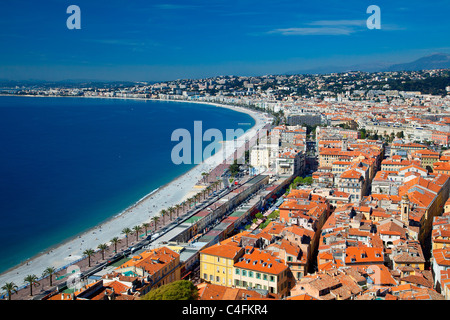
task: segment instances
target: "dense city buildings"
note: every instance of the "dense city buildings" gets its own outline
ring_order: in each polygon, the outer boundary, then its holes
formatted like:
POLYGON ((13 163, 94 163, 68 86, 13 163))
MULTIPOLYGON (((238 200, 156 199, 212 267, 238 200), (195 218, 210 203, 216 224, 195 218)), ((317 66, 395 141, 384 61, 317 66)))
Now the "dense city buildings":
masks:
POLYGON ((81 300, 112 299, 140 299, 153 290, 181 280, 189 280, 197 286, 199 300, 315 300, 441 300, 450 298, 450 161, 450 85, 431 88, 423 85, 424 79, 449 78, 448 69, 403 72, 351 72, 322 75, 268 75, 259 77, 223 76, 205 79, 190 79, 153 83, 137 83, 130 86, 110 87, 49 88, 5 87, 0 90, 2 94, 177 100, 239 106, 258 111, 273 121, 246 151, 247 158, 241 166, 221 167, 215 187, 200 186, 206 192, 170 212, 183 211, 186 219, 173 220, 170 231, 152 231, 146 246, 126 255, 112 267, 87 278, 77 290, 49 294, 46 299, 77 299, 81 300), (411 90, 406 90, 398 84, 411 80, 411 90))

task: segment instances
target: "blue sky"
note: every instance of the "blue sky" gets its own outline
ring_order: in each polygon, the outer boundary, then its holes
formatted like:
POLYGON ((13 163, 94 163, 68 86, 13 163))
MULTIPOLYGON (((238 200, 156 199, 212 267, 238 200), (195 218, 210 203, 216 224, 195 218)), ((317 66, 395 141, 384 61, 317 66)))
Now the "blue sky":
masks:
POLYGON ((221 75, 251 75, 278 74, 326 65, 341 66, 408 62, 423 56, 438 52, 450 53, 449 20, 450 1, 380 1, 374 0, 326 1, 208 0, 161 1, 121 0, 70 0, 49 0, 35 1, 16 0, 0 2, 0 39, 2 46, 0 53, 0 79, 22 80, 27 79, 58 80, 72 79, 157 81, 184 78, 197 78, 221 75), (66 26, 68 5, 78 5, 81 10, 81 30, 69 30, 66 26), (369 5, 378 5, 381 10, 381 30, 368 29, 365 22, 370 15, 365 11, 369 5))

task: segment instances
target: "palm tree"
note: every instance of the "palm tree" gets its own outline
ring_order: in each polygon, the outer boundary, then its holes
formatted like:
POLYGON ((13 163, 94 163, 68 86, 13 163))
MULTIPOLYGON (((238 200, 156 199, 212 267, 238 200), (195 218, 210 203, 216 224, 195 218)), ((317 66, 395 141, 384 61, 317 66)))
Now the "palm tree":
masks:
POLYGON ((212 187, 210 184, 206 189, 207 191, 208 196, 211 192, 212 188, 212 187))
POLYGON ((18 291, 18 286, 13 283, 15 282, 8 282, 10 283, 5 283, 5 284, 1 289, 6 291, 6 292, 8 296, 8 300, 11 300, 11 297, 12 293, 17 293, 18 291))
POLYGON ((164 226, 165 222, 164 218, 167 214, 167 212, 164 208, 163 210, 161 210, 160 215, 162 218, 163 224, 164 226))
POLYGON ((29 283, 30 287, 30 293, 31 297, 33 295, 32 290, 33 286, 37 287, 41 284, 39 284, 37 276, 33 274, 34 275, 29 275, 24 278, 24 281, 29 283))
POLYGON ((207 188, 204 188, 201 192, 201 194, 204 201, 206 198, 207 192, 208 192, 207 188))
POLYGON ((88 257, 88 266, 91 267, 91 259, 90 261, 91 256, 95 253, 94 250, 90 249, 87 249, 82 253, 88 257))
POLYGON ((117 244, 121 242, 121 241, 118 237, 114 237, 114 238, 110 240, 112 244, 114 244, 115 249, 114 252, 117 253, 117 244))
POLYGON ((56 268, 52 267, 49 267, 45 269, 42 276, 45 277, 49 276, 49 280, 50 282, 49 284, 51 288, 52 285, 52 278, 53 274, 56 274, 56 268))
POLYGON ((169 221, 172 221, 172 214, 174 213, 175 209, 174 207, 169 207, 168 209, 169 217, 169 221))
POLYGON ((128 234, 132 233, 132 230, 131 229, 127 227, 128 228, 124 228, 122 231, 122 234, 125 234, 126 240, 126 245, 128 248, 128 234))
POLYGON ((104 254, 105 252, 108 248, 107 244, 99 244, 97 248, 101 251, 102 256, 102 260, 104 260, 104 254))
POLYGON ((201 174, 203 177, 203 183, 206 183, 209 175, 210 174, 206 172, 202 172, 201 174))
POLYGON ((177 212, 177 219, 180 215, 180 212, 181 204, 177 204, 175 205, 175 209, 177 212))
POLYGON ((194 202, 194 198, 192 197, 190 198, 188 198, 187 201, 189 206, 188 209, 192 208, 191 207, 192 202, 194 202))
POLYGON ((145 232, 145 236, 147 236, 148 229, 150 226, 150 224, 148 223, 144 223, 142 224, 142 228, 144 228, 145 232))
POLYGON ((195 206, 200 199, 201 195, 202 194, 198 193, 194 196, 195 204, 195 206))
POLYGON ((157 216, 156 216, 152 217, 152 218, 154 225, 154 230, 156 233, 157 224, 160 218, 157 216))
POLYGON ((139 235, 140 231, 141 233, 142 227, 138 225, 136 226, 134 226, 133 229, 136 235, 136 241, 138 241, 139 235))

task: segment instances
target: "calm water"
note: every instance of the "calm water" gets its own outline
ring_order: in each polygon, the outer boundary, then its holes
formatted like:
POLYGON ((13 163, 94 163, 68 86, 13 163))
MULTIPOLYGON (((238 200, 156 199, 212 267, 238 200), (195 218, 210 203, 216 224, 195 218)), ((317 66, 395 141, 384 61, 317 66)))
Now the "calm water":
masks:
POLYGON ((176 165, 171 162, 171 150, 178 142, 171 142, 171 133, 179 127, 193 132, 194 121, 203 120, 203 132, 209 128, 221 129, 225 138, 225 130, 240 128, 246 130, 254 125, 254 120, 248 115, 217 107, 186 103, 106 99, 15 97, 0 97, 0 272, 5 270, 48 248, 90 228, 119 213, 150 192, 191 169, 194 165, 176 165))

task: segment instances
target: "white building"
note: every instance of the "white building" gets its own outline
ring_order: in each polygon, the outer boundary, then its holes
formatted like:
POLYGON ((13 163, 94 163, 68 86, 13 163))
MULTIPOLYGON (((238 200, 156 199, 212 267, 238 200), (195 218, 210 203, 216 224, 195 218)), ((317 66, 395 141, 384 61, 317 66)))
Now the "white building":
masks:
POLYGON ((290 148, 286 148, 281 150, 278 155, 276 159, 276 172, 281 176, 289 176, 293 175, 297 176, 303 174, 305 167, 305 154, 298 150, 290 148))

